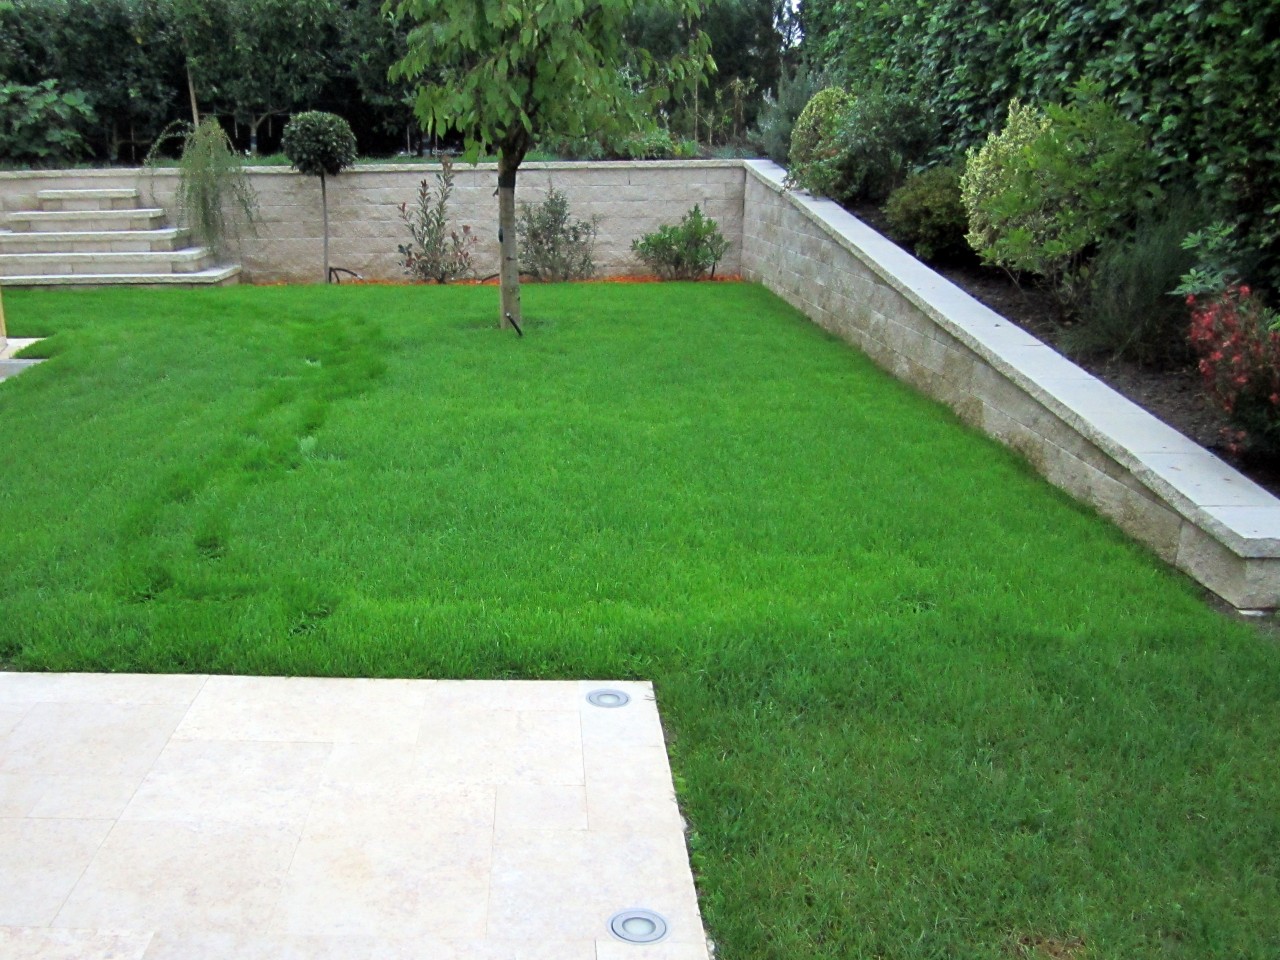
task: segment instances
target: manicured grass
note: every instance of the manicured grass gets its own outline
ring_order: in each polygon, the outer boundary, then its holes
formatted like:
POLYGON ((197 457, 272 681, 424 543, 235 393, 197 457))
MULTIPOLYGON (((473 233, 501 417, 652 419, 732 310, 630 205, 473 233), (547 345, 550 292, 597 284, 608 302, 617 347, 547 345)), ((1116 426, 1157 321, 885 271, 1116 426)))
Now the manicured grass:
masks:
POLYGON ((52 360, 0 386, 0 656, 11 668, 435 677, 651 678, 657 683, 709 929, 726 959, 1035 957, 1038 943, 1076 958, 1263 957, 1280 955, 1280 656, 1274 643, 1212 611, 1195 587, 1031 474, 1017 459, 892 380, 759 288, 717 285, 526 287, 527 337, 491 330, 498 295, 492 288, 247 288, 202 292, 5 293, 12 336, 51 333, 52 360))

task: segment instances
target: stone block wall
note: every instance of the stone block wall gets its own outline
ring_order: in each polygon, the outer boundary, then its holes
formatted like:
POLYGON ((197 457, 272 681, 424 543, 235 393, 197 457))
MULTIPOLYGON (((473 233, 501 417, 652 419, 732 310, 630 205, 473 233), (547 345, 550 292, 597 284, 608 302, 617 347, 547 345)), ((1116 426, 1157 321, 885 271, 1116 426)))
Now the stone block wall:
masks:
POLYGON ((768 161, 747 161, 742 261, 743 277, 763 283, 831 332, 864 351, 884 369, 951 407, 963 420, 1019 452, 1048 480, 1096 509, 1158 554, 1240 609, 1271 609, 1280 605, 1280 501, 1218 459, 927 268, 834 203, 783 189, 783 171, 768 161))
MULTIPOLYGON (((568 196, 571 214, 580 219, 600 218, 595 260, 601 276, 643 273, 631 252, 631 241, 665 223, 676 223, 696 203, 717 222, 732 244, 718 272, 729 275, 739 272, 745 171, 739 161, 675 161, 634 163, 529 163, 522 166, 517 183, 517 201, 539 203, 551 185, 568 196)), ((401 203, 414 203, 420 181, 427 177, 435 189, 435 168, 418 165, 366 165, 328 179, 331 263, 379 280, 404 280, 396 247, 409 239, 398 210, 401 203)), ((319 180, 277 166, 250 169, 250 178, 259 198, 261 221, 257 237, 246 237, 236 258, 243 264, 245 283, 319 282, 322 272, 322 218, 319 180)), ((34 208, 38 190, 90 187, 138 187, 144 199, 173 212, 177 173, 173 170, 88 170, 0 173, 0 227, 7 212, 34 208)), ((449 214, 454 225, 469 225, 479 240, 475 260, 481 277, 498 272, 496 166, 458 164, 449 214)))

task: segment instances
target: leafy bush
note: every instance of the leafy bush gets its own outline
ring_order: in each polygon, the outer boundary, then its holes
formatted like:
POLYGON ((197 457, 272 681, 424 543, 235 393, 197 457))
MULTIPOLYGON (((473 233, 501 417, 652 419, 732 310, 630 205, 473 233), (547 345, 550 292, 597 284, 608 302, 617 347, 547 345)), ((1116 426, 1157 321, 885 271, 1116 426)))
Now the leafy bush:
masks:
POLYGON ((165 144, 175 138, 181 138, 181 150, 178 162, 179 180, 175 198, 179 221, 192 230, 203 244, 219 254, 225 253, 230 239, 238 239, 242 232, 254 230, 257 217, 257 196, 246 174, 242 157, 235 150, 222 126, 216 119, 206 118, 198 126, 180 122, 171 125, 156 141, 146 159, 147 168, 153 169, 165 144))
POLYGON ((971 150, 961 182, 962 196, 970 222, 969 242, 985 262, 1046 278, 1062 296, 1064 305, 1071 306, 1080 294, 1081 267, 1088 253, 1100 242, 1129 228, 1135 216, 1153 207, 1160 192, 1154 181, 1154 161, 1140 127, 1122 117, 1112 105, 1097 98, 1095 90, 1081 87, 1069 106, 1049 106, 1044 113, 1013 101, 1004 131, 990 136, 983 147, 971 150))
POLYGON ((788 183, 818 195, 832 195, 838 172, 831 166, 836 154, 835 139, 841 121, 851 102, 850 94, 837 87, 828 87, 815 94, 802 111, 795 124, 790 145, 788 183))
POLYGON ((729 241, 721 234, 715 221, 705 216, 696 204, 678 226, 664 225, 657 230, 633 241, 632 249, 649 268, 666 279, 697 279, 708 273, 714 278, 715 268, 729 247, 729 241))
POLYGON ((336 175, 353 164, 357 155, 357 146, 355 137, 346 121, 334 114, 321 111, 307 111, 296 115, 287 123, 282 133, 281 148, 295 168, 306 175, 323 177, 336 175))
POLYGON ((1208 392, 1227 414, 1234 426, 1223 431, 1227 449, 1234 453, 1251 453, 1275 459, 1280 453, 1280 314, 1266 307, 1250 287, 1240 281, 1240 263, 1249 256, 1230 225, 1220 222, 1185 237, 1182 246, 1194 256, 1195 266, 1185 274, 1175 293, 1184 294, 1191 313, 1190 344, 1199 359, 1198 367, 1208 392))
POLYGON ((917 99, 901 94, 874 89, 856 95, 839 119, 832 143, 830 195, 843 202, 866 200, 881 202, 903 181, 911 167, 923 159, 935 140, 934 123, 917 99))
POLYGON ((967 0, 904 0, 903 4, 805 0, 805 51, 851 88, 880 83, 916 97, 932 108, 954 153, 937 159, 952 160, 998 125, 1009 99, 1043 103, 1061 101, 1073 83, 1083 79, 1097 83, 1125 116, 1141 124, 1156 154, 1161 185, 1169 189, 1190 181, 1219 217, 1238 223, 1241 245, 1261 256, 1252 277, 1264 276, 1274 292, 1280 294, 1280 163, 1276 162, 1275 104, 1280 103, 1280 30, 1276 30, 1276 0, 1236 0, 1230 3, 1160 3, 1149 0, 1022 0, 977 4, 967 0))
POLYGON ((0 83, 0 156, 10 161, 56 163, 72 160, 86 151, 86 144, 78 128, 92 121, 95 115, 84 94, 78 90, 59 91, 57 80, 49 79, 32 86, 14 83, 0 83))
POLYGON ((968 222, 961 196, 959 168, 952 166, 937 166, 908 177, 905 183, 890 195, 884 209, 885 215, 895 239, 911 246, 921 259, 942 261, 955 260, 971 254, 965 239, 968 222))
POLYGON ((795 124, 802 111, 820 87, 821 79, 804 64, 800 64, 791 75, 784 69, 779 78, 776 96, 771 93, 765 93, 756 127, 750 134, 751 142, 761 150, 768 158, 783 166, 787 164, 795 124))
POLYGON ((410 243, 398 245, 402 265, 407 275, 420 282, 432 281, 443 284, 452 279, 473 273, 472 254, 479 240, 465 224, 460 231, 448 227, 447 207, 453 188, 454 175, 452 160, 443 156, 440 171, 435 176, 437 186, 434 196, 429 180, 423 179, 420 183, 417 199, 411 211, 407 202, 400 205, 400 216, 412 238, 410 243))
POLYGON ((1232 453, 1248 453, 1273 458, 1280 455, 1280 333, 1273 329, 1278 319, 1246 285, 1232 285, 1217 294, 1204 296, 1188 295, 1187 302, 1191 310, 1190 343, 1199 358, 1199 367, 1206 389, 1228 415, 1235 427, 1225 438, 1227 447, 1232 453))
POLYGON ((1131 235, 1105 242, 1089 268, 1089 288, 1080 323, 1065 331, 1064 344, 1073 351, 1129 359, 1145 365, 1170 366, 1184 363, 1190 358, 1186 332, 1186 308, 1181 297, 1171 292, 1194 265, 1194 255, 1182 245, 1183 238, 1207 219, 1202 203, 1177 194, 1159 210, 1141 218, 1131 235))
POLYGON ((599 217, 588 221, 571 219, 567 197, 549 186, 546 199, 536 206, 523 202, 517 226, 520 243, 520 262, 522 270, 540 280, 554 282, 589 278, 596 272, 593 260, 594 245, 598 230, 599 217))

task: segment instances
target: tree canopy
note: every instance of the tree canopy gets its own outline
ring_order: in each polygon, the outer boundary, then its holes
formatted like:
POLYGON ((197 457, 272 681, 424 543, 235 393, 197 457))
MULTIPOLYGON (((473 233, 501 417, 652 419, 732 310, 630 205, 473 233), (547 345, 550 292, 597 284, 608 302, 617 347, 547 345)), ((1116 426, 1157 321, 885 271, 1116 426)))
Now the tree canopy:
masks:
POLYGON ((650 8, 671 10, 686 40, 678 51, 660 60, 632 41, 626 31, 637 0, 393 0, 392 10, 410 26, 407 55, 392 68, 392 76, 418 82, 414 111, 427 132, 452 129, 462 135, 469 160, 490 149, 498 151, 499 224, 502 322, 519 326, 520 312, 514 193, 518 167, 539 136, 578 138, 650 122, 655 104, 689 87, 714 68, 706 35, 697 27, 701 0, 649 0, 650 8))

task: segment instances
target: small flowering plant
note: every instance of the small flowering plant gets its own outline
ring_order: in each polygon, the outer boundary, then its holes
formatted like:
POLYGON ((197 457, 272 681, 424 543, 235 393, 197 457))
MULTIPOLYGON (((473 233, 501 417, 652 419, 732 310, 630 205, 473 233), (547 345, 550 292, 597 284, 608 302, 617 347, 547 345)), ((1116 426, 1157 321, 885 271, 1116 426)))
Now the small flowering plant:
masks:
POLYGON ((1185 277, 1175 293, 1184 294, 1191 314, 1189 337, 1206 390, 1233 422, 1223 437, 1227 451, 1236 455, 1248 453, 1270 457, 1280 455, 1280 329, 1280 316, 1268 309, 1249 286, 1241 282, 1233 266, 1236 253, 1229 226, 1219 224, 1188 237, 1183 247, 1199 251, 1202 263, 1185 277))
POLYGON ((1186 296, 1191 312, 1190 342, 1199 359, 1198 367, 1207 390, 1233 421, 1234 427, 1224 431, 1227 450, 1235 455, 1247 452, 1269 455, 1280 454, 1280 332, 1272 329, 1275 318, 1247 285, 1232 285, 1215 295, 1186 296))

